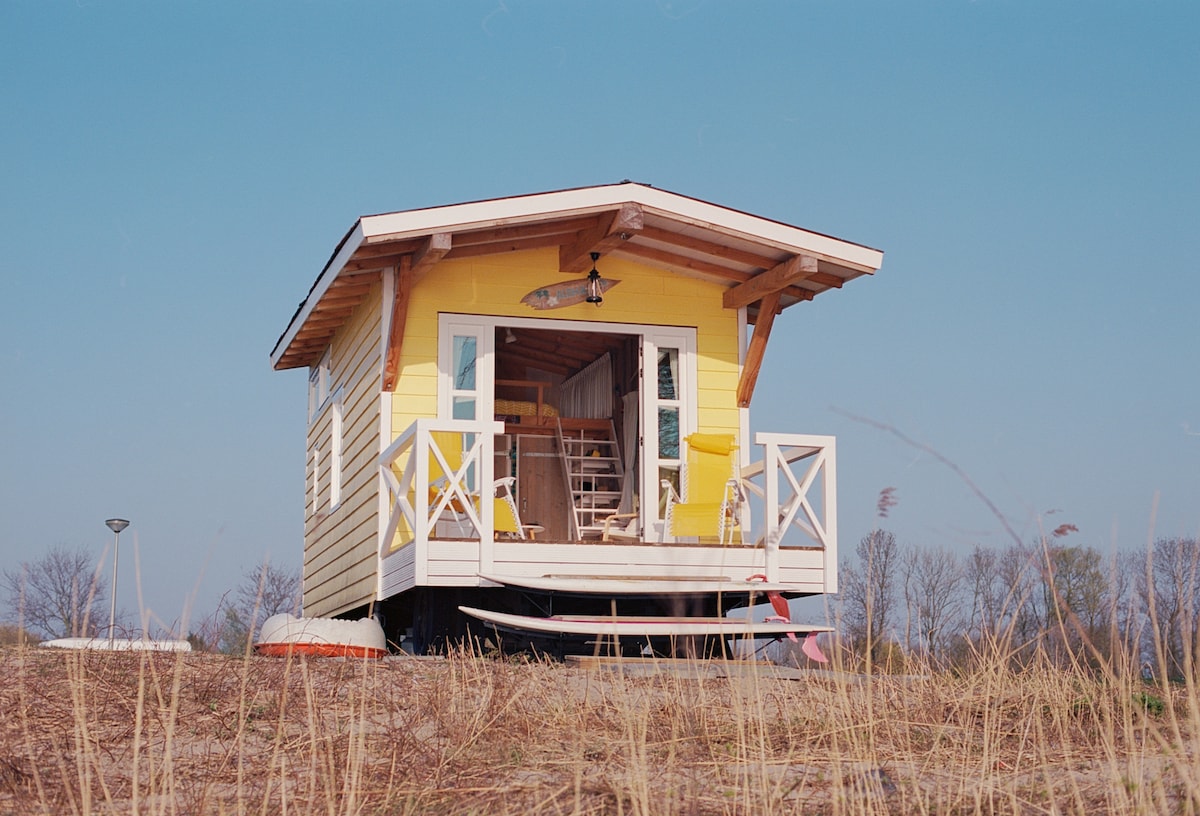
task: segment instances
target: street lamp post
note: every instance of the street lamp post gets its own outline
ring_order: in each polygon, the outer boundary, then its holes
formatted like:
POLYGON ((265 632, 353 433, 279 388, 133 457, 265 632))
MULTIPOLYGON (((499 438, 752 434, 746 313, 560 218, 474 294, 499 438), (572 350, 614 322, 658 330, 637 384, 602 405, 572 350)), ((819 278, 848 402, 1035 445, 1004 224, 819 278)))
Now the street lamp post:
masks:
POLYGON ((115 605, 117 581, 119 538, 120 532, 127 528, 130 523, 127 519, 113 518, 105 521, 106 526, 114 532, 113 575, 110 595, 109 641, 111 646, 114 637, 115 615, 115 605))

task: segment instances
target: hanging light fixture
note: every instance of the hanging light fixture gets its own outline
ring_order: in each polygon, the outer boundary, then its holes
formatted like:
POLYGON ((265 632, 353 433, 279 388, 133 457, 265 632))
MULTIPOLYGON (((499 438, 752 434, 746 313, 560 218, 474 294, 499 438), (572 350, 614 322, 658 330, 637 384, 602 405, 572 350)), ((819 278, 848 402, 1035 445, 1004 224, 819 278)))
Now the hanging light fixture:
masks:
POLYGON ((593 267, 589 273, 587 279, 587 293, 586 302, 591 303, 599 307, 603 302, 601 282, 599 274, 595 266, 601 253, 595 252, 590 252, 593 263, 593 267))

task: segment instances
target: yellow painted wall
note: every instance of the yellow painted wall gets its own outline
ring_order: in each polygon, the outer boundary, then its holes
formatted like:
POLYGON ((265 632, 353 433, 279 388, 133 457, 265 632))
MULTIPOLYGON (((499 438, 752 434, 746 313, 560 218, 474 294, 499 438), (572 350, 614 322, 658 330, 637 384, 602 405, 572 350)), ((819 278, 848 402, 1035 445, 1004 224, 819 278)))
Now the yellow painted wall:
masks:
POLYGON ((376 589, 378 521, 378 469, 380 414, 380 346, 382 285, 377 283, 345 326, 335 336, 332 342, 330 388, 331 395, 341 386, 343 395, 341 503, 331 508, 333 402, 319 412, 308 432, 307 482, 304 569, 304 613, 323 617, 345 611, 373 600, 376 589), (315 450, 319 466, 318 491, 314 513, 311 467, 315 450))
POLYGON ((722 306, 723 287, 611 256, 600 260, 601 275, 622 282, 605 293, 602 307, 584 303, 553 310, 537 311, 521 303, 521 298, 539 286, 567 279, 558 273, 558 251, 553 248, 441 262, 413 287, 393 407, 393 434, 398 435, 417 418, 437 416, 437 333, 439 312, 537 318, 548 321, 581 320, 598 322, 693 327, 697 328, 698 418, 699 431, 738 433, 739 424, 736 394, 738 371, 737 314, 722 306))

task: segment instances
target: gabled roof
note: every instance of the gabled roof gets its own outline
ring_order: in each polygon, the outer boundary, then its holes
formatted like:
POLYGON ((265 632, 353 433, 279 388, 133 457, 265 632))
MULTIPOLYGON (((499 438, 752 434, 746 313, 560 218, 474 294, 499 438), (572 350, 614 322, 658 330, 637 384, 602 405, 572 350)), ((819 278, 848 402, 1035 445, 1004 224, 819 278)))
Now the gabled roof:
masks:
POLYGON ((270 354, 274 369, 313 365, 385 268, 400 264, 406 255, 413 271, 424 271, 441 260, 557 246, 562 276, 582 276, 591 265, 590 252, 623 257, 685 275, 726 285, 725 305, 731 308, 748 307, 750 323, 756 322, 765 301, 773 314, 881 267, 882 251, 638 183, 626 182, 361 217, 341 241, 270 354))

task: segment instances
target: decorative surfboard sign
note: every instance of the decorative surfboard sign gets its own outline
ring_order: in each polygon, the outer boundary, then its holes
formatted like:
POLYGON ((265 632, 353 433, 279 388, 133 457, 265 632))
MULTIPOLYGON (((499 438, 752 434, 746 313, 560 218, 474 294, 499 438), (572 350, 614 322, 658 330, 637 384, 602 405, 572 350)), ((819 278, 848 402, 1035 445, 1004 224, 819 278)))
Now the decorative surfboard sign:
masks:
MULTIPOLYGON (((585 302, 588 295, 588 278, 583 278, 558 282, 537 288, 523 297, 520 302, 538 310, 557 309, 585 302)), ((601 277, 598 284, 602 295, 621 281, 601 277)))

